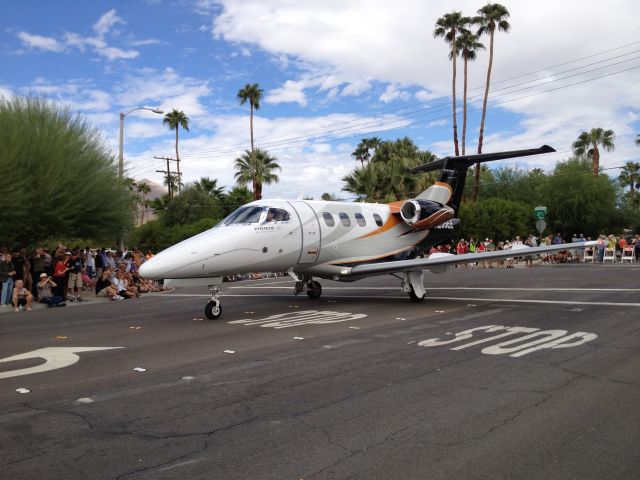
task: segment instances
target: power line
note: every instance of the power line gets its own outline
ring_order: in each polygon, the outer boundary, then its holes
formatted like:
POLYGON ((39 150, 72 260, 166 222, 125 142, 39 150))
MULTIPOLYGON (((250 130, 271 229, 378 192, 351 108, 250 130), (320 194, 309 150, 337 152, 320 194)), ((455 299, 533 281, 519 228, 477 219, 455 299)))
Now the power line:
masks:
MULTIPOLYGON (((261 143, 260 146, 265 147, 291 143, 298 140, 339 134, 341 131, 357 129, 366 129, 366 127, 375 127, 381 124, 403 121, 407 118, 415 117, 418 112, 429 110, 433 113, 440 111, 439 107, 451 108, 449 102, 418 108, 407 108, 396 111, 406 113, 386 116, 381 120, 362 120, 338 123, 346 126, 342 128, 333 128, 328 130, 324 127, 313 129, 307 132, 321 132, 317 134, 310 133, 293 137, 280 137, 261 143), (398 120, 388 120, 398 116, 398 120)), ((506 92, 498 95, 494 93, 511 89, 520 86, 536 82, 540 85, 548 82, 538 83, 547 78, 552 78, 552 81, 558 81, 578 75, 585 74, 631 61, 636 60, 640 57, 636 57, 596 68, 581 73, 560 78, 553 77, 607 62, 639 52, 640 50, 633 51, 569 69, 560 72, 550 73, 545 76, 492 90, 492 98, 512 92, 506 92)), ((208 156, 218 156, 227 153, 234 153, 243 148, 241 144, 236 147, 227 147, 219 149, 190 152, 184 153, 183 156, 193 156, 209 154, 208 156)), ((483 97, 482 93, 477 95, 473 95, 467 98, 472 100, 479 97, 483 97)), ((512 78, 519 78, 530 74, 524 74, 512 78)), ((548 71, 548 68, 539 71, 548 71)), ((443 99, 450 97, 437 97, 443 99)), ((575 61, 565 63, 576 63, 575 61)), ((582 58, 589 58, 593 56, 582 58)))

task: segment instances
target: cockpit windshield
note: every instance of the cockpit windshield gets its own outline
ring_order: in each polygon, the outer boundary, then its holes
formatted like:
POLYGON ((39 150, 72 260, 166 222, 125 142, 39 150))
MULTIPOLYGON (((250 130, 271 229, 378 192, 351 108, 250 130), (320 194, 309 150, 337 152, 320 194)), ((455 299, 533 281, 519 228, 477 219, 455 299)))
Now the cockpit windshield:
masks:
POLYGON ((260 218, 264 207, 253 206, 249 207, 242 207, 238 209, 226 218, 223 222, 224 225, 230 225, 245 224, 258 223, 260 220, 260 218))
POLYGON ((278 222, 290 222, 290 214, 287 210, 280 208, 253 206, 246 206, 238 209, 221 222, 221 225, 227 226, 232 225, 241 225, 278 222))

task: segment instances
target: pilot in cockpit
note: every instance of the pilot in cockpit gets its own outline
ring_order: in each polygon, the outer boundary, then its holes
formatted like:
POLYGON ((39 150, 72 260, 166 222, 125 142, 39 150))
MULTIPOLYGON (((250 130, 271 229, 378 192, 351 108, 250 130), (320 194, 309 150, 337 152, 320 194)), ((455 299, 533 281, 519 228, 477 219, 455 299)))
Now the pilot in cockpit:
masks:
POLYGON ((276 208, 269 208, 265 219, 265 223, 280 222, 289 220, 289 213, 284 210, 276 208))

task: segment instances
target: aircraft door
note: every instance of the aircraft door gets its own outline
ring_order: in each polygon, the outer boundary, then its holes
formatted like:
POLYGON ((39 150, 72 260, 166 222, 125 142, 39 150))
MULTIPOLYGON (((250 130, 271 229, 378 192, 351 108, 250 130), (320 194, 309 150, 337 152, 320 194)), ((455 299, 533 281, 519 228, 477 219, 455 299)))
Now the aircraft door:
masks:
POLYGON ((321 244, 321 235, 319 222, 316 214, 312 207, 307 202, 301 201, 292 201, 289 202, 294 209, 300 221, 301 229, 301 252, 298 260, 298 264, 308 264, 316 262, 320 252, 321 244))

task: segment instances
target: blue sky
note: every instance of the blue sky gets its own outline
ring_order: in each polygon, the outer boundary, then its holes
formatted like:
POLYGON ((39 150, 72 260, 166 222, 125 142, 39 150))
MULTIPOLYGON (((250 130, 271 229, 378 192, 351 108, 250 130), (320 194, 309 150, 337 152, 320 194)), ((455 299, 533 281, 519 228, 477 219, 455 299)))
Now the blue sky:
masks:
MULTIPOLYGON (((139 106, 160 106, 163 110, 182 109, 190 118, 190 132, 180 132, 182 167, 186 182, 205 176, 216 177, 223 186, 233 186, 233 161, 249 144, 248 107, 237 104, 236 93, 246 83, 259 83, 266 93, 255 120, 256 144, 275 154, 283 168, 279 184, 264 188, 265 197, 319 196, 323 192, 340 193, 342 177, 357 165, 350 155, 360 138, 373 135, 389 140, 409 135, 420 147, 442 155, 451 154, 450 64, 444 42, 431 36, 436 18, 456 8, 472 15, 482 2, 405 0, 394 3, 378 0, 325 1, 248 0, 192 1, 25 1, 4 0, 0 46, 0 95, 41 94, 83 115, 97 127, 116 155, 119 113, 139 106)), ((571 143, 582 130, 598 126, 616 131, 616 151, 603 155, 603 167, 615 167, 640 156, 632 141, 640 129, 638 118, 640 96, 640 19, 635 2, 624 0, 592 5, 577 1, 543 1, 503 3, 510 9, 512 32, 496 36, 492 94, 486 127, 485 152, 550 144, 560 153, 515 162, 518 166, 552 168, 555 162, 568 156, 571 143)), ((162 182, 155 170, 165 167, 152 156, 174 155, 172 132, 162 126, 160 116, 142 110, 125 117, 125 156, 128 175, 162 182)), ((478 95, 483 89, 488 54, 483 53, 470 66, 469 95, 478 95)), ((470 106, 467 154, 475 150, 479 124, 478 96, 470 106)), ((459 76, 458 93, 461 99, 463 77, 459 76)))

